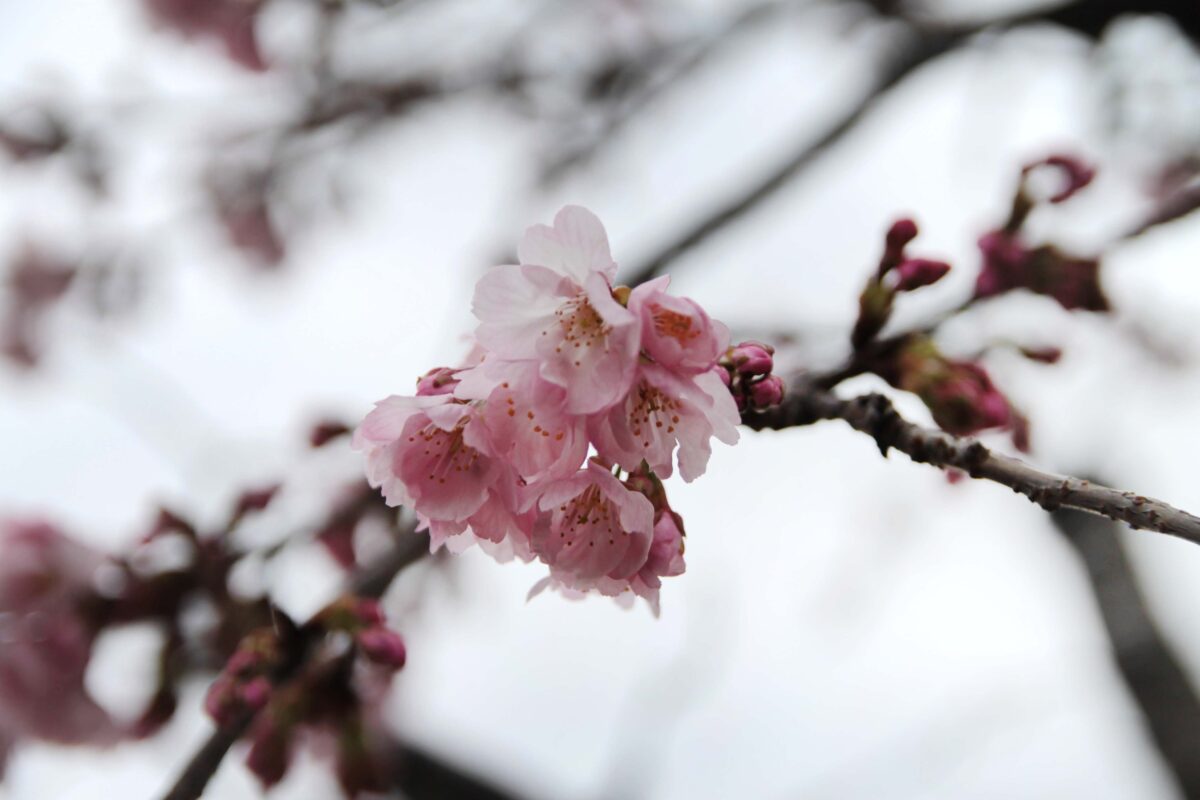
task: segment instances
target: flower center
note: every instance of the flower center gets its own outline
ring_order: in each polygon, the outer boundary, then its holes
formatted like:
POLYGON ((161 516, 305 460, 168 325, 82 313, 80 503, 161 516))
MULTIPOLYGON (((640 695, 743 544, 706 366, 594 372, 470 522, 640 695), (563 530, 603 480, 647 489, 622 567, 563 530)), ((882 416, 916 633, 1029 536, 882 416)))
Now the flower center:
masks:
POLYGON ((466 422, 460 422, 452 431, 446 431, 435 425, 431 424, 413 436, 409 436, 409 441, 415 443, 418 438, 423 442, 423 453, 428 474, 428 480, 443 484, 451 473, 462 473, 472 470, 479 460, 480 455, 477 450, 465 444, 463 440, 463 428, 466 422))
MULTIPOLYGON (((560 330, 562 341, 554 350, 561 354, 565 348, 591 348, 594 344, 606 345, 606 338, 611 328, 591 305, 585 294, 581 292, 558 308, 555 313, 560 330)), ((574 366, 581 366, 581 362, 575 359, 574 366)))
POLYGON ((604 541, 610 546, 616 544, 616 536, 621 533, 616 512, 609 500, 603 496, 595 485, 589 487, 582 493, 559 507, 560 516, 559 537, 565 540, 565 546, 570 547, 577 542, 587 541, 588 547, 594 547, 597 540, 604 541))
POLYGON ((633 435, 643 439, 643 447, 650 447, 649 438, 651 434, 665 427, 665 432, 672 435, 675 431, 675 427, 680 421, 680 405, 677 400, 666 395, 655 387, 643 381, 630 393, 628 411, 628 424, 633 435))
POLYGON ((682 346, 700 336, 701 332, 693 329, 693 317, 667 309, 658 304, 653 304, 651 308, 655 331, 662 336, 676 339, 682 346))

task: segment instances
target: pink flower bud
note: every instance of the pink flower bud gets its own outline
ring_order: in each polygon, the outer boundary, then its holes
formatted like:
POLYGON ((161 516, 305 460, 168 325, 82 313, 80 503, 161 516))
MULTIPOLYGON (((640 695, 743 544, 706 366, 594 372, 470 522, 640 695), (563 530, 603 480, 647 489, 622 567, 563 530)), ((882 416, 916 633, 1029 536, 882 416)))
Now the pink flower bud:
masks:
POLYGON ((245 707, 253 711, 257 711, 267 704, 272 688, 269 679, 260 676, 252 679, 240 687, 238 691, 239 698, 245 707))
POLYGON ((950 265, 944 262, 917 258, 907 260, 901 263, 895 270, 898 280, 896 287, 898 291, 910 291, 930 285, 936 282, 946 275, 951 269, 950 265))
POLYGON ((890 228, 886 236, 886 244, 887 252, 897 258, 901 257, 902 251, 918 234, 917 224, 911 219, 905 218, 897 221, 890 228))
POLYGON ((762 409, 779 404, 783 400, 784 390, 784 382, 778 375, 770 375, 762 380, 751 385, 749 390, 751 401, 754 407, 762 409))
POLYGON ((917 391, 930 409, 937 424, 951 434, 968 435, 984 429, 1007 426, 1012 419, 1011 407, 1004 395, 994 386, 985 370, 975 363, 944 360, 939 373, 925 386, 917 391))
POLYGON ((372 661, 395 670, 401 669, 406 661, 406 647, 400 635, 384 627, 373 627, 359 633, 357 637, 358 644, 363 654, 372 661))
POLYGON ((235 695, 235 679, 226 674, 221 674, 211 684, 205 696, 204 705, 205 711, 220 728, 232 723, 238 707, 235 695))
POLYGON ((738 372, 744 375, 765 375, 770 373, 773 368, 772 347, 754 341, 747 341, 734 346, 730 353, 730 357, 738 372))
POLYGON ((237 676, 244 676, 253 672, 263 665, 264 660, 261 654, 249 648, 240 648, 232 654, 223 670, 226 674, 237 676))
POLYGON ((265 787, 272 787, 284 778, 291 764, 292 727, 282 727, 268 715, 261 718, 256 724, 251 739, 251 746, 246 759, 246 765, 265 787))

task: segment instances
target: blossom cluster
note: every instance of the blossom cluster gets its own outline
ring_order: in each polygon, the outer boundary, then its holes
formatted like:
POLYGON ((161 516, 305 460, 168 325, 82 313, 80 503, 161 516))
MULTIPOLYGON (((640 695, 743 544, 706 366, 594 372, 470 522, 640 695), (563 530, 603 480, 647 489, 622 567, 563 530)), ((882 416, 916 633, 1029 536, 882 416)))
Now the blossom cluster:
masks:
MULTIPOLYGON (((632 288, 613 285, 617 268, 602 223, 588 210, 570 205, 558 213, 552 226, 529 227, 518 248, 519 264, 491 268, 477 283, 472 307, 478 322, 473 353, 464 368, 432 370, 419 380, 415 396, 392 396, 380 401, 355 432, 355 446, 366 453, 368 478, 390 504, 410 507, 430 533, 432 547, 460 551, 475 543, 499 559, 540 560, 550 573, 538 586, 624 597, 642 596, 656 609, 661 578, 683 572, 683 527, 667 502, 662 480, 677 472, 688 482, 705 473, 713 438, 734 445, 740 416, 731 388, 741 385, 728 330, 694 301, 667 293, 669 278, 661 277, 632 288)), ((746 385, 768 383, 756 394, 758 405, 777 399, 780 385, 760 356, 745 374, 746 385)))

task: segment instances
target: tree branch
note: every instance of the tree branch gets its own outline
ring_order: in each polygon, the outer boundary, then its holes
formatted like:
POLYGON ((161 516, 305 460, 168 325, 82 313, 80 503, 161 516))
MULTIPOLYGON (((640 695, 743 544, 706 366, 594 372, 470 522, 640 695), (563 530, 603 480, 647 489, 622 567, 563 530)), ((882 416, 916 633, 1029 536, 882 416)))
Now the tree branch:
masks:
MULTIPOLYGON (((633 271, 626 282, 635 285, 663 273, 670 264, 740 218, 776 193, 838 143, 863 120, 884 96, 922 66, 957 48, 974 36, 992 28, 1007 28, 1040 23, 1056 25, 1091 39, 1098 39, 1103 30, 1121 14, 1155 13, 1171 17, 1192 40, 1200 41, 1200 16, 1194 12, 1194 0, 1154 0, 1148 3, 1129 0, 1073 0, 1055 8, 1017 14, 963 27, 915 27, 915 40, 882 66, 876 84, 817 140, 803 144, 757 182, 705 215, 673 241, 667 244, 633 271)), ((1137 235, 1147 228, 1190 211, 1193 205, 1161 220, 1155 219, 1129 235, 1137 235)))
POLYGON ((1016 458, 993 452, 978 441, 919 426, 902 418, 887 397, 875 393, 845 400, 827 391, 802 384, 793 387, 781 405, 765 412, 750 412, 743 416, 743 423, 754 430, 779 429, 811 424, 823 420, 841 419, 857 430, 872 436, 884 456, 891 448, 905 453, 915 461, 941 467, 957 468, 975 478, 988 480, 1007 486, 1047 510, 1076 509, 1126 523, 1136 529, 1146 529, 1169 534, 1200 544, 1200 518, 1160 501, 1075 478, 1042 471, 1016 458))
MULTIPOLYGON (((164 796, 164 800, 198 800, 230 748, 249 728, 256 715, 251 713, 242 715, 229 724, 214 731, 193 756, 173 786, 164 796)), ((410 524, 400 531, 395 546, 375 563, 356 574, 352 579, 348 591, 359 596, 379 598, 383 594, 399 572, 428 553, 428 537, 416 535, 410 524)), ((293 643, 291 655, 273 676, 272 683, 277 687, 297 674, 309 655, 312 633, 311 627, 307 625, 301 628, 293 643)))

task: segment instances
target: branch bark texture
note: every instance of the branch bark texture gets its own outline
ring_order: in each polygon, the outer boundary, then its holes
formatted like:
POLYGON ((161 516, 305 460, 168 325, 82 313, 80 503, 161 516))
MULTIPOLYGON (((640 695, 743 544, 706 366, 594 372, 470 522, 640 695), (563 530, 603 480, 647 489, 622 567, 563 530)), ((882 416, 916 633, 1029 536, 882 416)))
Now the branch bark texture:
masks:
POLYGON ((824 420, 839 419, 873 438, 884 456, 893 449, 903 452, 915 461, 945 468, 956 468, 975 478, 988 480, 1007 486, 1046 510, 1075 509, 1129 524, 1133 528, 1162 532, 1200 544, 1200 518, 1155 499, 1093 483, 1082 479, 1045 472, 1019 459, 994 452, 978 441, 923 427, 904 419, 885 395, 873 393, 846 400, 828 391, 800 384, 794 387, 781 405, 765 412, 753 412, 743 416, 743 423, 754 430, 781 429, 811 424, 824 420))

